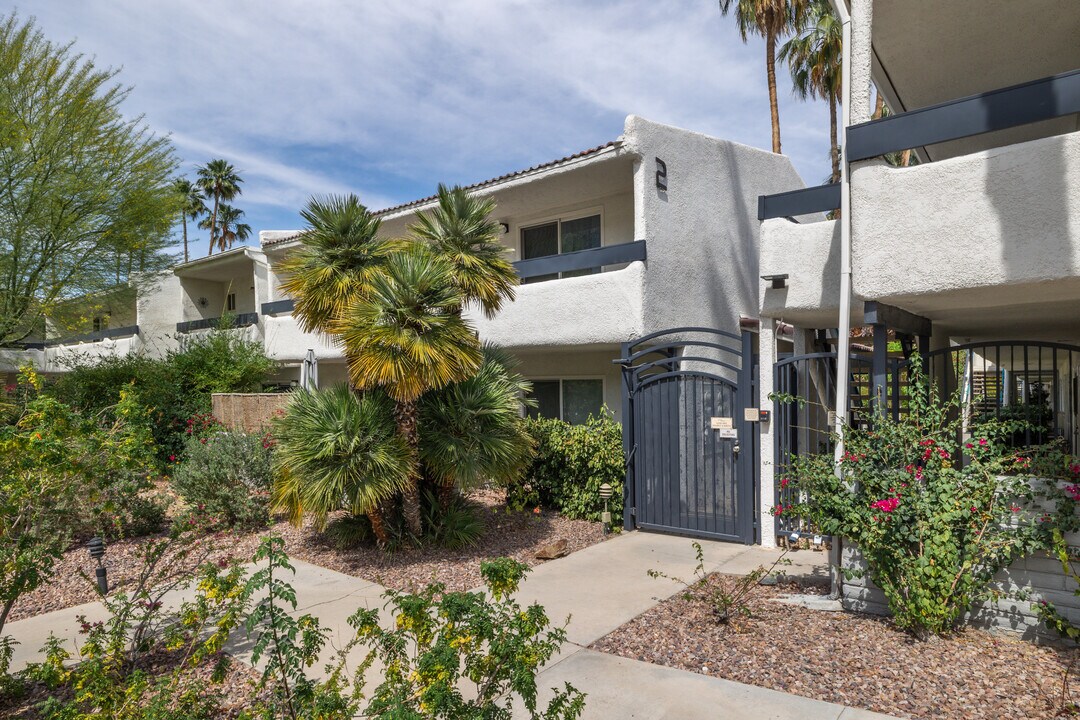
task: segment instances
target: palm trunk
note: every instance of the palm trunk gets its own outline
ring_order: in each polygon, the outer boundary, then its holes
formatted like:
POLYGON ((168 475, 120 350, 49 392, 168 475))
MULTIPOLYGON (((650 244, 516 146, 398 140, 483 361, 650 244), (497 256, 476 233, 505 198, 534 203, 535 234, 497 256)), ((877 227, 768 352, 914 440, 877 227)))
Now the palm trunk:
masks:
POLYGON ((773 33, 768 33, 766 38, 767 72, 772 128, 772 151, 777 154, 781 154, 781 142, 776 81, 775 64, 775 46, 776 38, 773 33))
POLYGON ((219 194, 215 192, 214 197, 214 206, 212 214, 210 230, 210 239, 208 253, 208 257, 212 254, 214 247, 216 228, 216 221, 219 205, 219 194))
POLYGON ((884 108, 884 100, 883 96, 879 93, 877 93, 876 98, 876 103, 874 112, 873 119, 879 119, 883 116, 884 108))
POLYGON ((183 234, 184 252, 184 261, 185 263, 189 261, 189 257, 188 236, 186 220, 186 213, 182 217, 183 234))
POLYGON ((830 143, 832 168, 831 183, 837 183, 840 179, 840 163, 839 150, 837 140, 837 111, 835 98, 831 97, 829 102, 830 114, 830 143))
POLYGON ((907 167, 910 165, 910 161, 912 150, 908 149, 903 151, 901 155, 900 166, 903 167, 907 167))
POLYGON ((380 503, 366 513, 377 541, 379 547, 384 548, 388 545, 390 538, 386 525, 383 511, 380 503))
POLYGON ((409 479, 403 492, 403 513, 407 529, 416 539, 420 539, 423 532, 420 503, 418 448, 419 444, 418 429, 418 410, 416 402, 412 401, 398 401, 395 406, 395 418, 399 432, 408 445, 412 459, 409 479))

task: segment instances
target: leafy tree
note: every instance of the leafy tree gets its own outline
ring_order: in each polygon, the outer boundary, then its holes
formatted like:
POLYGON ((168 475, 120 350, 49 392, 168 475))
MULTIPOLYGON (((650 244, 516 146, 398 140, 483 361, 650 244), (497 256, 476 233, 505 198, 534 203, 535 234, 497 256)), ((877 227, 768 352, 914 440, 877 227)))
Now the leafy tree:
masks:
POLYGON ((440 184, 437 191, 438 205, 433 211, 420 215, 410 230, 415 237, 429 242, 452 264, 454 281, 465 302, 477 302, 488 317, 494 317, 505 300, 513 300, 518 278, 513 266, 506 258, 507 248, 498 241, 500 233, 499 225, 490 217, 496 205, 492 198, 481 199, 458 186, 450 188, 440 184))
POLYGON ((183 230, 184 256, 184 262, 189 262, 189 253, 187 223, 188 219, 195 220, 207 213, 203 194, 200 188, 185 178, 177 178, 174 182, 174 188, 177 194, 181 199, 181 207, 180 211, 183 230))
POLYGON ((840 178, 840 162, 837 138, 837 108, 840 101, 842 81, 842 26, 828 0, 812 0, 797 35, 784 44, 779 53, 780 60, 788 64, 793 84, 793 91, 804 99, 808 97, 824 99, 828 103, 830 112, 830 153, 832 168, 830 183, 837 183, 840 178))
POLYGON ((340 318, 351 301, 370 287, 371 278, 381 268, 395 244, 376 238, 381 222, 371 214, 355 195, 312 198, 300 213, 307 225, 301 236, 303 246, 282 263, 282 290, 295 300, 294 316, 304 331, 330 333, 333 321, 340 318))
POLYGON ((772 129, 772 149, 774 153, 781 153, 780 127, 776 83, 775 65, 777 40, 796 29, 800 25, 808 0, 719 0, 719 8, 725 17, 734 7, 735 16, 742 39, 745 43, 750 33, 764 37, 766 45, 766 66, 770 105, 772 129))
POLYGON ((333 328, 344 346, 351 380, 360 389, 383 388, 395 402, 395 418, 399 432, 406 439, 413 461, 409 480, 404 491, 404 514, 408 530, 418 539, 422 533, 418 467, 419 421, 418 399, 425 393, 468 378, 478 370, 482 361, 480 345, 472 329, 457 312, 462 304, 462 297, 455 284, 452 264, 425 244, 415 243, 388 256, 383 271, 372 276, 369 291, 354 299, 339 322, 333 328))
POLYGON ((0 178, 5 189, 0 200, 0 346, 18 342, 42 327, 46 315, 56 303, 125 283, 133 273, 154 271, 170 265, 173 259, 166 251, 169 231, 181 203, 170 180, 176 164, 169 139, 153 136, 140 117, 125 120, 120 109, 130 90, 113 82, 117 71, 99 69, 68 46, 50 43, 31 21, 23 23, 13 14, 0 21, 0 178))
POLYGON ((197 185, 204 193, 206 197, 213 199, 213 209, 211 213, 209 227, 211 234, 208 252, 208 256, 213 252, 215 245, 220 242, 217 233, 220 227, 218 221, 221 201, 232 201, 242 192, 240 186, 244 182, 233 166, 224 159, 215 159, 210 161, 205 165, 197 168, 197 185))
POLYGON ((328 514, 344 507, 354 515, 367 514, 378 542, 385 546, 391 539, 384 517, 383 505, 403 490, 409 481, 412 459, 404 437, 397 433, 393 415, 393 402, 378 390, 359 394, 344 385, 312 393, 304 391, 295 392, 283 416, 275 424, 273 433, 277 443, 273 459, 277 475, 273 496, 273 508, 286 511, 293 522, 299 523, 305 513, 312 514, 321 528, 325 526, 328 514))

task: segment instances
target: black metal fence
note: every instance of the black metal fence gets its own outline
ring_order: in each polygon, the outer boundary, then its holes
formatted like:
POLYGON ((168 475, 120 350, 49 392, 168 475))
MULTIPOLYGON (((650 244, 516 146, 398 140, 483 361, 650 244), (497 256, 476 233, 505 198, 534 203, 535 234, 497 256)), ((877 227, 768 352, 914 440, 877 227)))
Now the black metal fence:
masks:
MULTIPOLYGON (((1080 347, 1040 341, 989 341, 959 345, 929 353, 921 362, 939 398, 958 397, 957 413, 964 412, 958 440, 963 441, 984 419, 1019 420, 1012 441, 1017 447, 1031 447, 1058 440, 1074 455, 1080 448, 1080 347)), ((814 353, 782 358, 774 366, 774 403, 776 504, 787 504, 796 500, 782 481, 795 456, 833 452, 833 427, 837 382, 836 353, 814 353)), ((872 360, 869 354, 855 353, 850 356, 847 384, 848 425, 868 427, 879 410, 896 419, 908 411, 910 362, 901 357, 888 358, 887 393, 880 404, 872 395, 872 360)), ((781 515, 775 522, 778 534, 807 530, 801 519, 781 515)))

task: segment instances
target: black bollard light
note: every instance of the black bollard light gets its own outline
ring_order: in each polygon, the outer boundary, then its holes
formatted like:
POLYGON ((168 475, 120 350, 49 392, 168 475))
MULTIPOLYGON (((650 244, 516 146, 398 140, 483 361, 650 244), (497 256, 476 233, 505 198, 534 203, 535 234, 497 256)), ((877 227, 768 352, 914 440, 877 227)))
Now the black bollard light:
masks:
POLYGON ((91 558, 97 561, 96 576, 99 591, 103 596, 107 594, 108 590, 107 570, 103 564, 103 559, 105 552, 105 544, 101 537, 95 537, 88 540, 87 547, 91 558))

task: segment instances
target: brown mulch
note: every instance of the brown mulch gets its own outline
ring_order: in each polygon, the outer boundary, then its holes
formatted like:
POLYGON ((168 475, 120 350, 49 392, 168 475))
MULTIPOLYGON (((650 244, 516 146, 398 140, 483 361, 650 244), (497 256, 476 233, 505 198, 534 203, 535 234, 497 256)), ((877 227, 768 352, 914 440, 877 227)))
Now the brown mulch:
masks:
POLYGON ((752 606, 753 618, 741 619, 734 628, 717 624, 709 607, 676 595, 596 642, 592 647, 603 652, 841 704, 908 718, 1058 718, 1064 672, 1077 651, 1052 648, 971 629, 947 638, 921 642, 900 631, 885 619, 864 614, 819 611, 768 601, 770 597, 806 591, 789 586, 758 587, 752 606))
MULTIPOLYGON (((215 684, 212 680, 214 662, 210 661, 182 670, 179 675, 180 688, 199 688, 203 693, 220 695, 217 717, 226 720, 234 718, 249 709, 256 700, 270 700, 269 690, 257 688, 261 674, 244 662, 233 660, 229 665, 221 682, 215 684)), ((28 683, 19 694, 7 697, 0 694, 0 717, 16 720, 38 720, 43 717, 39 705, 46 700, 70 701, 73 694, 69 688, 51 689, 40 683, 28 683)), ((163 651, 151 653, 139 662, 138 668, 154 678, 161 678, 172 671, 179 665, 180 653, 163 651)))
MULTIPOLYGON (((481 490, 470 494, 487 528, 478 545, 460 550, 449 550, 437 547, 408 547, 389 554, 372 546, 341 551, 325 543, 319 533, 309 525, 297 528, 284 521, 276 522, 270 530, 280 535, 290 556, 333 570, 369 580, 393 589, 408 591, 417 589, 433 581, 444 583, 450 590, 465 590, 480 586, 479 562, 495 557, 508 556, 534 567, 542 562, 533 556, 537 549, 558 539, 566 539, 570 553, 602 541, 604 537, 600 523, 567 519, 551 511, 534 512, 514 512, 507 509, 502 491, 481 490)), ((9 622, 92 601, 96 598, 93 582, 93 567, 85 547, 78 546, 67 551, 57 565, 53 577, 46 585, 19 599, 9 618, 9 622)), ((122 588, 141 569, 143 549, 149 537, 112 542, 107 549, 106 559, 110 588, 122 588)), ((268 530, 252 533, 211 536, 205 542, 212 544, 207 560, 249 559, 268 530)))

